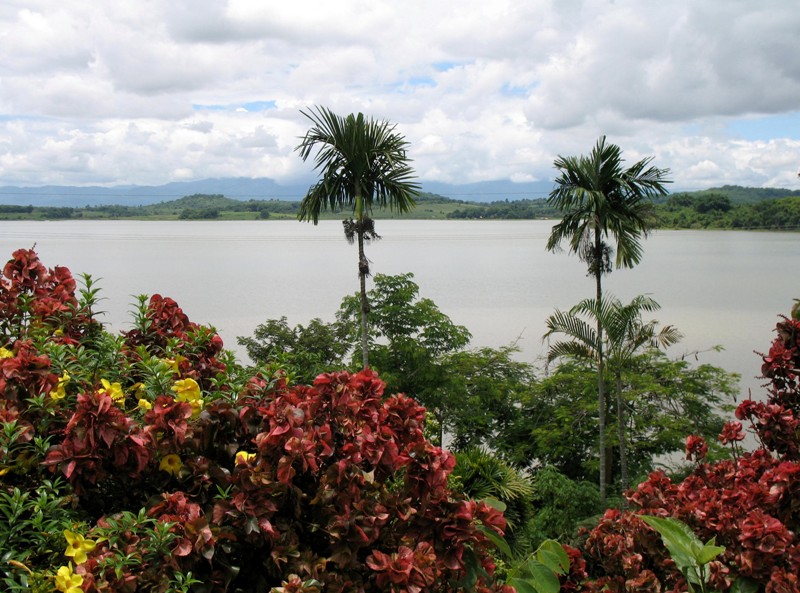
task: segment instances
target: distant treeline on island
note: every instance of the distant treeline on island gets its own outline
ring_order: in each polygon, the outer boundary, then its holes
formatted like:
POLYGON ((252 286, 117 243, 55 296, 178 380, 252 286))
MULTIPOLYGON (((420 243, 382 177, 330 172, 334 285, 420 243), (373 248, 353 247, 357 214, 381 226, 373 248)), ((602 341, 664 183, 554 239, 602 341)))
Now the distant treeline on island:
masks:
MULTIPOLYGON (((747 188, 736 186, 725 186, 701 191, 675 193, 656 203, 657 228, 688 229, 727 229, 800 230, 800 191, 774 188, 747 188)), ((179 199, 147 205, 135 206, 115 204, 79 207, 18 205, 0 205, 0 220, 128 219, 149 220, 237 220, 294 219, 297 215, 300 201, 233 199, 220 194, 194 194, 179 199)), ((502 200, 487 203, 452 199, 424 192, 418 199, 416 208, 404 215, 382 210, 375 213, 375 218, 434 219, 486 219, 505 220, 556 219, 559 215, 557 210, 549 206, 545 198, 502 200)), ((341 218, 343 213, 330 213, 322 218, 341 218)))

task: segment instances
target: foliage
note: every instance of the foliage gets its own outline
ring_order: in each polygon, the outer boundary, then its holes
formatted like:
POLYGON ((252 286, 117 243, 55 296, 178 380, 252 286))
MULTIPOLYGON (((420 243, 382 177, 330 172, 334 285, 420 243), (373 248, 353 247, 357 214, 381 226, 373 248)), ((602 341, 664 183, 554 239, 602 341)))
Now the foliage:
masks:
POLYGON ((506 523, 501 512, 483 502, 469 499, 447 487, 455 458, 424 438, 425 410, 408 396, 384 394, 384 385, 373 371, 324 373, 312 385, 288 385, 283 377, 246 372, 230 358, 214 330, 192 323, 174 300, 158 295, 138 297, 133 329, 118 337, 97 330, 86 295, 76 298, 68 269, 46 270, 32 251, 20 250, 4 269, 0 290, 4 302, 0 364, 0 512, 11 520, 0 522, 3 562, 0 575, 10 591, 31 585, 34 591, 133 593, 336 591, 386 591, 417 593, 425 591, 512 591, 495 582, 492 550, 502 539, 506 523))
MULTIPOLYGON (((434 414, 443 429, 449 424, 445 413, 451 409, 451 392, 446 389, 450 371, 444 357, 465 347, 472 336, 465 327, 455 324, 429 298, 419 298, 419 287, 413 280, 413 273, 392 276, 379 274, 374 277, 374 287, 366 294, 370 305, 370 325, 368 339, 372 367, 379 371, 391 390, 408 394, 416 398, 434 414)), ((350 329, 351 340, 355 343, 360 312, 360 303, 356 295, 343 298, 336 320, 350 329)), ((356 355, 360 355, 360 346, 356 346, 356 355)))
POLYGON ((526 561, 519 563, 515 569, 510 575, 509 583, 521 593, 558 593, 561 589, 559 577, 568 573, 570 569, 570 560, 568 549, 553 540, 545 540, 526 561))
POLYGON ((662 471, 654 472, 627 496, 633 511, 609 510, 587 537, 584 553, 592 579, 582 585, 586 591, 638 591, 685 590, 693 577, 685 570, 691 561, 668 555, 654 530, 646 524, 643 515, 676 519, 684 523, 700 541, 711 541, 725 550, 707 563, 708 571, 702 577, 716 592, 765 590, 769 593, 787 593, 797 591, 800 586, 800 542, 797 535, 800 524, 800 452, 797 414, 799 397, 797 369, 800 365, 800 320, 785 317, 777 326, 777 336, 764 358, 763 374, 770 382, 766 402, 744 400, 736 410, 737 419, 726 423, 718 437, 720 443, 731 448, 732 458, 716 461, 708 460, 709 444, 696 434, 686 438, 687 458, 695 463, 691 473, 681 481, 673 481, 662 471), (749 421, 761 444, 753 452, 743 452, 739 443, 745 438, 743 421, 749 421))
POLYGON ((347 367, 345 359, 351 348, 347 338, 347 327, 339 322, 327 324, 318 318, 313 319, 305 326, 299 324, 290 329, 285 316, 277 320, 273 319, 257 326, 252 337, 237 337, 238 343, 245 347, 250 358, 257 364, 274 364, 287 373, 287 380, 291 382, 310 383, 318 374, 347 367))
POLYGON ((600 515, 604 509, 600 499, 597 484, 583 480, 572 480, 550 465, 536 471, 533 480, 533 495, 531 501, 536 510, 534 518, 528 526, 528 534, 534 546, 548 539, 553 539, 576 546, 578 528, 590 518, 600 515))
POLYGON ((496 500, 502 503, 507 524, 506 539, 515 556, 520 556, 530 551, 530 542, 528 538, 527 525, 532 519, 534 511, 531 500, 534 489, 531 479, 519 470, 492 453, 476 448, 472 448, 456 453, 456 464, 451 477, 451 483, 454 489, 464 493, 474 500, 496 500))
MULTIPOLYGON (((498 349, 488 348, 458 351, 448 355, 442 363, 448 372, 443 399, 446 405, 443 421, 451 436, 451 446, 455 451, 474 447, 486 447, 500 452, 504 448, 498 445, 514 426, 521 412, 519 403, 527 398, 535 380, 533 365, 514 359, 518 349, 514 346, 506 346, 498 349)), ((524 466, 525 462, 516 458, 516 465, 524 466)))
POLYGON ((685 523, 670 517, 661 517, 642 515, 641 519, 660 534, 673 562, 686 579, 688 589, 692 593, 698 588, 701 592, 705 593, 710 577, 710 570, 708 565, 724 551, 723 547, 715 545, 715 537, 704 545, 685 523))
POLYGON ((585 299, 567 312, 557 311, 546 319, 547 332, 544 337, 548 339, 556 333, 567 337, 548 346, 548 362, 560 358, 572 358, 601 364, 601 353, 606 352, 607 368, 613 373, 616 399, 618 459, 620 470, 620 483, 622 491, 629 487, 627 423, 627 408, 626 395, 623 390, 622 373, 638 352, 647 348, 665 348, 678 342, 683 335, 675 328, 669 325, 659 329, 656 319, 645 323, 641 318, 643 312, 651 312, 659 309, 660 305, 650 297, 639 295, 626 305, 613 296, 603 300, 585 299), (601 331, 596 331, 589 321, 593 322, 601 331))
POLYGON ((721 229, 800 230, 800 199, 795 191, 779 190, 771 198, 756 201, 752 199, 748 202, 734 201, 737 196, 737 192, 730 190, 723 193, 709 192, 699 192, 692 194, 675 194, 658 207, 658 226, 662 228, 721 229))
MULTIPOLYGON (((649 351, 633 357, 621 375, 621 382, 627 414, 626 434, 631 475, 643 477, 655 468, 657 459, 683 450, 685 435, 692 433, 713 439, 723 427, 725 419, 719 414, 731 409, 730 402, 736 391, 736 376, 711 365, 692 366, 687 360, 671 360, 661 351, 649 351)), ((596 480, 598 471, 596 441, 598 411, 596 389, 593 385, 594 368, 584 363, 564 362, 531 386, 529 393, 520 402, 519 413, 506 431, 494 440, 495 446, 514 462, 531 465, 552 465, 572 480, 596 480)), ((608 444, 614 448, 618 447, 617 430, 610 430, 608 444)), ((619 464, 611 465, 613 483, 619 475, 619 464)), ((610 401, 612 413, 616 402, 610 401)))

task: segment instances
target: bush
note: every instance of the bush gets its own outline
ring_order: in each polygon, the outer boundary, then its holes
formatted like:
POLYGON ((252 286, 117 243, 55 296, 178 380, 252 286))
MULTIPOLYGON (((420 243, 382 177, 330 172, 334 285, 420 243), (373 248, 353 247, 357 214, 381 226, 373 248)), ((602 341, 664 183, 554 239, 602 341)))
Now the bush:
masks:
POLYGON ((46 269, 32 250, 19 250, 5 267, 0 282, 0 478, 0 575, 7 590, 129 593, 133 592, 262 593, 333 591, 513 591, 495 582, 491 546, 506 527, 502 513, 447 488, 455 458, 424 439, 425 410, 405 395, 384 396, 384 383, 372 372, 321 374, 312 385, 289 386, 281 374, 267 375, 238 366, 213 330, 191 322, 174 300, 160 296, 140 297, 133 329, 117 337, 107 333, 93 317, 97 294, 88 277, 78 297, 74 279, 67 268, 46 269))
POLYGON ((719 436, 720 443, 731 447, 731 459, 707 462, 708 445, 701 437, 691 435, 686 440, 687 458, 695 463, 692 472, 682 481, 674 482, 662 472, 655 472, 627 496, 633 511, 609 510, 588 536, 583 552, 592 578, 579 584, 585 591, 686 591, 686 580, 667 553, 657 533, 638 517, 645 515, 674 518, 684 522, 704 542, 713 539, 726 550, 710 564, 710 585, 717 591, 765 591, 769 593, 790 593, 800 590, 800 449, 800 386, 797 370, 800 366, 800 320, 786 317, 777 325, 777 336, 764 360, 762 373, 771 382, 765 403, 746 399, 736 410, 737 419, 727 423, 719 436), (760 440, 760 446, 752 452, 743 452, 738 443, 744 439, 743 421, 747 422, 760 440))

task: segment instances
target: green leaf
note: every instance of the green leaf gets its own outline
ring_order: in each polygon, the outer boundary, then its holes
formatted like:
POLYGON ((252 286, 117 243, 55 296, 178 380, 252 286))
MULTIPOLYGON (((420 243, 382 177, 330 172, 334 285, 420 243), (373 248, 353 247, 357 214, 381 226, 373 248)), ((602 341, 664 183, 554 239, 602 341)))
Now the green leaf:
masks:
POLYGON ((759 590, 759 586, 758 582, 748 578, 740 577, 733 582, 729 593, 757 593, 759 590))
POLYGON ((538 593, 558 593, 560 589, 560 584, 557 575, 548 567, 536 561, 530 561, 528 565, 528 569, 531 575, 531 579, 535 588, 538 593))
POLYGON ((565 574, 569 569, 569 557, 561 544, 554 540, 544 540, 535 553, 536 560, 558 574, 565 574))
POLYGON ((488 506, 500 512, 505 512, 508 506, 503 502, 499 500, 492 497, 485 497, 480 501, 485 503, 488 506))
POLYGON ((505 556, 509 558, 513 555, 509 545, 504 538, 491 529, 483 525, 477 525, 476 528, 487 537, 498 550, 505 556))
POLYGON ((710 562, 725 551, 725 547, 713 545, 709 543, 697 552, 696 557, 697 563, 700 565, 704 565, 710 562))
POLYGON ((643 515, 639 517, 659 533, 672 558, 681 572, 685 574, 686 569, 698 566, 696 555, 698 550, 702 549, 702 543, 686 524, 676 519, 643 515))

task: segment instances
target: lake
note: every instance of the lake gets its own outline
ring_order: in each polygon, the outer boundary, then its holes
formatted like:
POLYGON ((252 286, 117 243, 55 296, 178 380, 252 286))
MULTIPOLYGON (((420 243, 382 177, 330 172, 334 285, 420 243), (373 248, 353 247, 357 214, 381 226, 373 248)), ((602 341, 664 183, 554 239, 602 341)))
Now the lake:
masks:
MULTIPOLYGON (((104 320, 113 330, 128 329, 134 295, 158 293, 174 298, 193 321, 215 326, 229 348, 246 358, 235 342, 238 335, 249 335, 260 322, 285 315, 291 324, 304 323, 315 317, 331 321, 343 296, 358 290, 356 247, 345 242, 340 221, 322 221, 318 226, 292 221, 51 221, 1 221, 0 248, 7 259, 15 249, 34 245, 46 267, 68 266, 76 276, 84 271, 100 281, 104 320)), ((547 350, 541 340, 545 318, 557 308, 567 309, 585 297, 594 297, 594 280, 586 275, 586 266, 573 256, 544 251, 553 221, 390 221, 376 222, 383 239, 366 246, 373 273, 395 274, 413 272, 422 296, 430 298, 455 322, 467 326, 473 335, 473 346, 497 347, 517 341, 521 359, 534 362, 547 350)), ((651 317, 678 327, 686 338, 669 352, 675 356, 720 345, 725 351, 703 353, 699 360, 742 374, 742 388, 759 391, 759 359, 752 350, 767 351, 779 313, 787 314, 800 291, 795 272, 800 245, 800 233, 713 231, 655 231, 645 240, 643 263, 631 270, 616 270, 604 279, 605 291, 627 301, 637 294, 648 293, 663 307, 651 317)))

